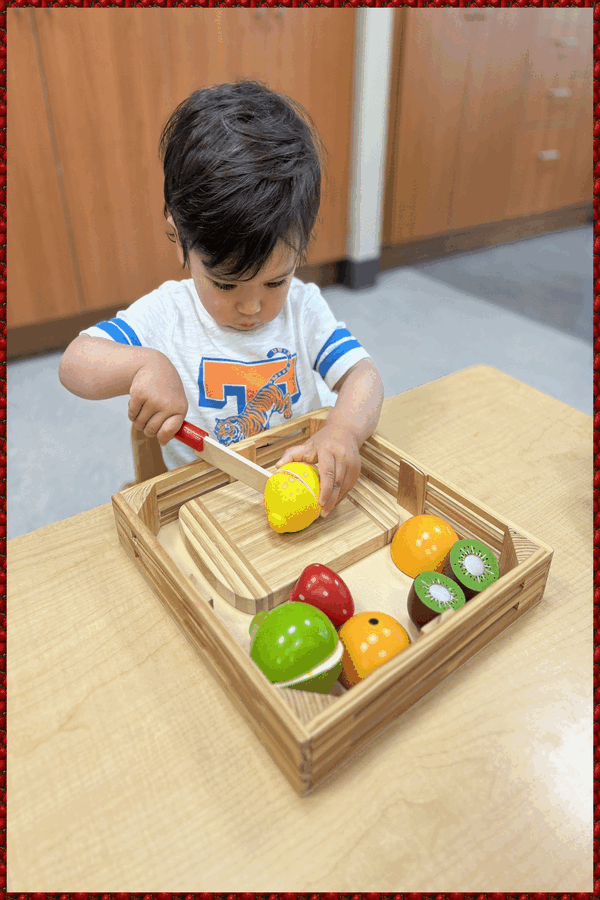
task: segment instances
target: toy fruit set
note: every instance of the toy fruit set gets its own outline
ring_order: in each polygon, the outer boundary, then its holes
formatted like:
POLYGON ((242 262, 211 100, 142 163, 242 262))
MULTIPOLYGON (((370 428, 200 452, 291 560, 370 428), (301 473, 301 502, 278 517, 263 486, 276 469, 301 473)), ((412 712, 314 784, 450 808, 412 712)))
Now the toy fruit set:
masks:
POLYGON ((489 547, 475 539, 459 539, 450 525, 437 516, 423 514, 411 517, 401 525, 391 543, 390 549, 392 560, 400 570, 414 579, 408 596, 407 605, 410 618, 419 629, 449 608, 458 610, 470 599, 495 582, 499 577, 499 567, 495 556, 489 547))
POLYGON ((339 575, 325 565, 314 563, 305 568, 291 591, 290 601, 268 612, 264 611, 254 616, 250 625, 251 646, 250 655, 268 678, 279 686, 329 694, 338 677, 347 688, 355 685, 409 645, 411 641, 407 632, 392 616, 376 611, 354 614, 354 603, 348 587, 339 575))
MULTIPOLYGON (((290 592, 290 600, 270 611, 256 614, 250 624, 251 646, 250 655, 268 678, 280 687, 329 693, 338 679, 347 688, 354 686, 411 644, 410 635, 394 617, 376 610, 355 614, 351 593, 341 576, 325 565, 315 562, 304 569, 290 592)), ((407 608, 411 621, 419 629, 447 610, 456 610, 499 578, 499 567, 493 552, 479 540, 460 539, 452 527, 440 517, 424 514, 411 517, 400 526, 390 545, 391 556, 397 568, 414 579, 408 595, 407 608)), ((272 510, 273 497, 307 494, 306 490, 294 484, 284 471, 278 474, 280 482, 266 506, 272 526, 285 531, 305 520, 310 524, 314 509, 307 498, 288 518, 272 510)))

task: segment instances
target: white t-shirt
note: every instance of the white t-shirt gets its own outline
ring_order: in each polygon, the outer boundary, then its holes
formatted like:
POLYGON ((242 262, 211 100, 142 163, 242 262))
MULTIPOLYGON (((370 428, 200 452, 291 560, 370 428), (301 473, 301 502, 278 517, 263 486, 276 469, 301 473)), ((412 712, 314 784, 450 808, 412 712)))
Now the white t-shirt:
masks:
MULTIPOLYGON (((111 320, 102 322, 80 333, 129 345, 153 348, 165 354, 179 372, 188 400, 187 420, 205 430, 218 441, 227 445, 324 406, 335 405, 336 396, 331 389, 351 367, 369 355, 342 322, 336 320, 317 286, 293 278, 284 307, 276 319, 250 333, 221 328, 201 305, 193 280, 170 281, 138 300, 111 320)), ((174 439, 163 449, 167 465, 172 469, 197 458, 194 451, 174 439)))

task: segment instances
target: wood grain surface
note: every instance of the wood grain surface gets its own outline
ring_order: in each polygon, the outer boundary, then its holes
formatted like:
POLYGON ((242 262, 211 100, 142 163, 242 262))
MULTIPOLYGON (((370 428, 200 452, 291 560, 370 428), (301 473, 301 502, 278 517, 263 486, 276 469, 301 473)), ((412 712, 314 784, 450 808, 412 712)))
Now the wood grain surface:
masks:
POLYGON ((263 609, 270 609, 289 598, 289 593, 302 570, 317 559, 337 572, 389 543, 398 527, 399 515, 395 498, 362 475, 354 488, 326 519, 319 518, 307 529, 282 535, 273 531, 265 515, 264 498, 245 484, 236 482, 185 503, 179 511, 179 525, 185 545, 204 575, 222 597, 239 609, 254 614, 263 609))
POLYGON ((202 891, 367 891, 570 892, 592 890, 592 419, 489 367, 473 367, 387 400, 377 432, 410 455, 555 548, 544 600, 411 709, 370 746, 307 798, 299 798, 121 549, 109 504, 9 541, 8 742, 8 867, 11 891, 109 892, 202 891))

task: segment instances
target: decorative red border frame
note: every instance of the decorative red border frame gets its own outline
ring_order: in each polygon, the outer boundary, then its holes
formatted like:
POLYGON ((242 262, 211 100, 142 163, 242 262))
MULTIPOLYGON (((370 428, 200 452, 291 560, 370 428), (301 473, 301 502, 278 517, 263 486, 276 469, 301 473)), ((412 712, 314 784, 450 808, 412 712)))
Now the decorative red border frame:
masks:
MULTIPOLYGON (((203 7, 207 8, 232 7, 343 8, 426 7, 483 8, 566 7, 594 9, 594 81, 593 85, 594 125, 593 155, 594 163, 594 254, 593 258, 594 286, 593 328, 594 336, 594 591, 594 631, 600 626, 600 511, 600 338, 600 182, 600 4, 587 0, 474 0, 405 0, 246 0, 96 0, 0 0, 0 534, 2 563, 0 577, 0 895, 7 889, 6 818, 6 700, 6 419, 6 285, 7 271, 6 248, 7 219, 6 200, 7 165, 6 124, 7 104, 6 75, 7 41, 6 8, 123 7, 203 7)), ((278 893, 142 893, 53 893, 7 894, 11 898, 38 900, 155 900, 403 900, 486 900, 527 900, 585 900, 600 895, 600 824, 597 815, 600 805, 600 759, 597 755, 596 739, 600 730, 600 693, 597 689, 600 676, 600 643, 595 643, 594 664, 595 705, 594 710, 594 893, 487 893, 407 893, 403 894, 368 892, 360 894, 328 892, 318 894, 278 893)))
POLYGON ((7 897, 22 900, 66 900, 71 897, 77 900, 131 900, 491 900, 548 900, 589 900, 597 895, 596 888, 593 894, 589 893, 531 893, 525 894, 509 893, 488 893, 484 894, 470 893, 397 893, 385 892, 342 893, 334 892, 312 893, 257 893, 251 892, 229 893, 215 893, 209 892, 187 893, 115 893, 111 894, 89 893, 31 893, 25 894, 9 893, 7 897))

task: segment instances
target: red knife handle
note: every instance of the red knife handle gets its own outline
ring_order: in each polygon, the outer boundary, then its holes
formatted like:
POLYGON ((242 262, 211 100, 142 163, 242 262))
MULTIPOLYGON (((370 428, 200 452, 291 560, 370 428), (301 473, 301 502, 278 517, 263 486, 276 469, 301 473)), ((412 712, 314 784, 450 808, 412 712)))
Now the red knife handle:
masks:
POLYGON ((207 432, 188 422, 184 421, 179 431, 173 436, 178 440, 200 453, 204 448, 204 438, 210 436, 207 432))

